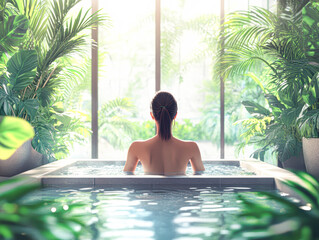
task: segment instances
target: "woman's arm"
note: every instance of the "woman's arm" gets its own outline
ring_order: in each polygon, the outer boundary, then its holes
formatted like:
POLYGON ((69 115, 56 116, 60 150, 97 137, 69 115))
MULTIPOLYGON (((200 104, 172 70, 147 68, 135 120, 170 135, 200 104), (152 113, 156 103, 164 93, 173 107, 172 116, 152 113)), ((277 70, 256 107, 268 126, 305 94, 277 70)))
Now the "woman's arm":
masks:
POLYGON ((204 167, 201 156, 200 151, 197 144, 195 142, 191 142, 191 151, 192 156, 190 160, 191 164, 195 174, 199 174, 203 173, 204 170, 205 172, 205 167, 204 167))
POLYGON ((123 171, 127 173, 128 174, 132 174, 135 170, 138 163, 138 158, 136 152, 136 142, 133 142, 130 147, 128 151, 127 158, 123 171))

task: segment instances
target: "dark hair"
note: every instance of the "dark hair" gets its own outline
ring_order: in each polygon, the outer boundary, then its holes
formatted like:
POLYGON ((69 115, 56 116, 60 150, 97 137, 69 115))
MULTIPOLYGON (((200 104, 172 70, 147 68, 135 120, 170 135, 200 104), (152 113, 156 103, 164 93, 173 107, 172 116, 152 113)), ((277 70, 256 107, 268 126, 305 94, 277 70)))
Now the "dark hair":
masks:
POLYGON ((158 133, 162 140, 169 140, 171 137, 171 128, 172 122, 175 117, 177 113, 177 103, 175 99, 172 94, 168 93, 169 92, 159 91, 161 92, 157 92, 153 99, 151 103, 151 107, 153 115, 156 121, 158 122, 159 126, 158 133))

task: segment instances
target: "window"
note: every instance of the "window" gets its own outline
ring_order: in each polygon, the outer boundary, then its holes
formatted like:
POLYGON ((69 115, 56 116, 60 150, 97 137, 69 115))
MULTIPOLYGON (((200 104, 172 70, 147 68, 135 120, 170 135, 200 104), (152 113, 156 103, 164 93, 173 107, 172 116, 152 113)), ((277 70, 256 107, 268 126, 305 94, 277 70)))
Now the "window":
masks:
MULTIPOLYGON (((218 34, 220 23, 220 14, 238 10, 246 10, 252 6, 259 6, 269 8, 274 5, 275 0, 260 0, 256 1, 242 0, 142 0, 105 0, 98 3, 102 13, 107 14, 110 20, 110 25, 98 27, 98 98, 92 100, 98 102, 98 158, 117 160, 126 159, 127 150, 131 142, 138 139, 146 139, 155 135, 155 126, 150 117, 150 102, 155 93, 156 85, 162 90, 170 91, 175 97, 178 103, 179 110, 176 122, 173 128, 174 135, 182 139, 196 141, 199 145, 203 159, 215 159, 220 157, 222 151, 227 159, 235 157, 236 140, 240 133, 237 126, 233 125, 243 111, 240 103, 242 99, 240 94, 245 86, 236 82, 225 82, 224 98, 225 114, 220 116, 221 102, 220 80, 219 76, 214 76, 213 68, 218 44, 218 34), (160 63, 156 63, 156 39, 160 41, 160 63), (224 147, 221 140, 221 117, 225 121, 224 147), (156 65, 160 67, 160 79, 156 79, 156 65), (160 22, 156 21, 156 12, 160 6, 160 22), (159 34, 155 34, 158 25, 162 26, 159 34), (225 10, 220 11, 223 5, 225 10)), ((97 137, 97 131, 92 133, 97 137)))
POLYGON ((149 102, 153 95, 155 87, 154 83, 155 75, 155 6, 154 2, 147 0, 139 0, 135 1, 123 0, 105 0, 100 2, 100 9, 110 17, 111 26, 107 28, 99 27, 99 158, 116 159, 126 159, 126 153, 129 146, 132 141, 140 138, 147 137, 142 134, 138 134, 137 130, 142 130, 154 132, 154 126, 143 122, 150 120, 149 109, 149 102))
POLYGON ((203 159, 215 159, 219 157, 219 141, 220 137, 219 122, 220 117, 219 104, 219 79, 213 77, 213 65, 217 50, 220 19, 219 14, 220 4, 220 0, 194 0, 178 1, 162 0, 161 3, 161 89, 170 91, 175 97, 178 103, 178 113, 173 131, 174 135, 185 140, 192 140, 198 143, 201 153, 203 159))

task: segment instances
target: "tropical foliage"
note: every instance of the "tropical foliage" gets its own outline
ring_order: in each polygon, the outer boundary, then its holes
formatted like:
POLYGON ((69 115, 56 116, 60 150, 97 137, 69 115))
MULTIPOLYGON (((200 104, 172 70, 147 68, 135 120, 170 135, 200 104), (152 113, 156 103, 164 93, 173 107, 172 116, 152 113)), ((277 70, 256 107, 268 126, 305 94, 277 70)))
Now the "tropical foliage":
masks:
POLYGON ((250 118, 238 121, 237 123, 241 123, 243 127, 246 131, 241 135, 245 141, 239 145, 243 148, 248 143, 253 143, 262 147, 259 148, 252 153, 253 157, 263 160, 267 151, 274 151, 279 161, 284 161, 294 156, 300 156, 302 153, 301 134, 297 124, 297 120, 302 108, 302 103, 299 102, 295 105, 288 105, 282 100, 286 95, 276 96, 276 91, 266 88, 264 88, 261 82, 256 76, 251 75, 259 85, 263 92, 267 105, 265 107, 253 101, 243 101, 242 103, 245 107, 247 111, 251 114, 250 118))
POLYGON ((118 98, 109 101, 102 105, 99 111, 99 129, 101 136, 107 140, 113 147, 120 149, 126 148, 131 140, 130 137, 134 131, 132 122, 128 119, 132 114, 134 107, 131 101, 127 98, 118 98))
POLYGON ((304 101, 304 105, 301 113, 299 118, 300 118, 299 124, 303 137, 319 137, 319 74, 318 70, 319 66, 319 28, 318 24, 319 18, 319 4, 315 2, 303 9, 303 14, 304 18, 303 25, 303 33, 307 36, 306 43, 306 55, 309 60, 309 65, 313 66, 316 72, 312 77, 308 79, 308 83, 306 86, 306 91, 304 91, 302 96, 304 101))
POLYGON ((15 239, 28 240, 26 239, 41 240, 46 239, 50 240, 59 239, 79 239, 80 233, 82 233, 85 226, 83 219, 84 211, 78 211, 83 205, 79 203, 70 205, 66 204, 62 205, 54 202, 54 201, 35 200, 27 196, 29 195, 40 187, 39 184, 31 183, 27 184, 25 183, 26 179, 17 178, 13 178, 0 183, 0 239, 8 240, 15 239))
POLYGON ((309 98, 311 79, 317 78, 319 66, 309 52, 316 52, 313 44, 309 44, 306 39, 310 37, 304 29, 308 26, 306 22, 309 17, 314 18, 314 12, 308 9, 313 9, 316 4, 306 1, 284 1, 277 14, 262 8, 253 8, 248 11, 241 11, 230 14, 225 23, 225 33, 223 37, 225 49, 220 54, 217 71, 225 77, 234 77, 246 74, 261 66, 265 66, 266 78, 260 79, 250 74, 264 92, 264 96, 269 107, 264 107, 254 101, 243 101, 244 105, 253 118, 243 121, 246 132, 242 135, 246 137, 246 142, 242 144, 256 144, 262 147, 253 154, 262 158, 266 150, 274 150, 280 160, 284 161, 292 156, 298 156, 300 152, 300 133, 296 119, 298 118, 304 104, 304 99, 309 98))
POLYGON ((266 201, 261 201, 261 199, 251 200, 246 196, 242 195, 238 195, 243 207, 239 214, 240 219, 239 226, 234 226, 232 238, 237 239, 270 239, 309 240, 319 239, 319 232, 318 228, 319 216, 319 185, 318 181, 308 174, 303 172, 296 172, 296 177, 298 178, 298 182, 287 180, 284 183, 299 195, 301 202, 293 201, 285 196, 268 192, 260 192, 260 198, 266 198, 266 201))
POLYGON ((25 119, 31 123, 35 130, 35 136, 32 142, 34 148, 51 159, 62 157, 68 153, 68 144, 78 140, 83 140, 82 134, 87 131, 84 122, 87 117, 68 109, 69 89, 83 77, 85 68, 71 65, 71 59, 83 52, 88 41, 84 30, 94 26, 105 18, 96 13, 92 15, 87 11, 80 9, 76 15, 71 16, 71 11, 81 0, 54 1, 50 2, 34 0, 21 1, 11 0, 2 6, 2 22, 0 31, 1 47, 1 55, 0 98, 0 114, 20 117, 25 119))
MULTIPOLYGON (((129 98, 117 98, 107 102, 101 106, 99 113, 99 129, 101 137, 103 138, 116 149, 127 149, 132 141, 139 140, 145 140, 154 136, 156 130, 154 121, 149 120, 139 121, 133 118, 136 107, 133 104, 129 98)), ((198 141, 205 140, 209 137, 204 128, 203 122, 195 124, 187 118, 182 121, 174 121, 172 130, 174 136, 181 139, 198 141)))

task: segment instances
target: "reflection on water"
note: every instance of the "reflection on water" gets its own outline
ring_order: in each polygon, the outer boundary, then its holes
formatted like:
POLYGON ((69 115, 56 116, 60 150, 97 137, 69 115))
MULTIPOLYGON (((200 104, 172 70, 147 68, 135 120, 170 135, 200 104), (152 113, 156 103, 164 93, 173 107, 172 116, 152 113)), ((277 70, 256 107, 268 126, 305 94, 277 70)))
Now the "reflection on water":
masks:
MULTIPOLYGON (((236 223, 235 215, 239 210, 239 202, 236 198, 236 192, 241 191, 249 191, 249 188, 230 188, 218 189, 208 187, 202 188, 193 187, 188 190, 138 190, 122 188, 120 189, 93 189, 89 188, 71 189, 42 189, 33 198, 54 199, 58 202, 66 203, 82 202, 86 204, 86 207, 82 209, 86 214, 86 223, 90 224, 90 233, 83 234, 81 239, 110 239, 114 240, 125 239, 137 239, 141 240, 146 239, 166 240, 173 239, 180 240, 193 239, 229 239, 228 233, 230 225, 236 223)), ((247 192, 246 195, 252 198, 256 198, 256 194, 252 192, 247 192)))

